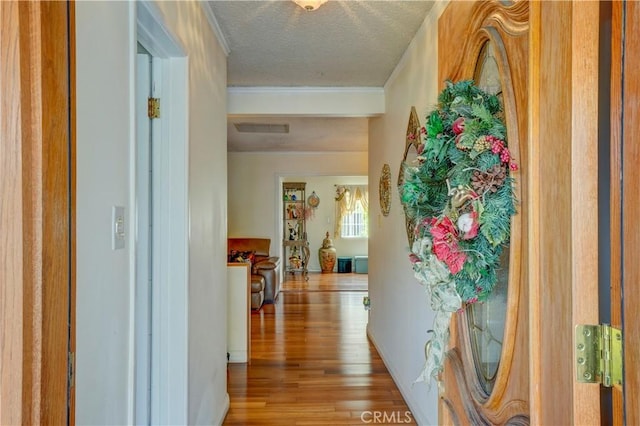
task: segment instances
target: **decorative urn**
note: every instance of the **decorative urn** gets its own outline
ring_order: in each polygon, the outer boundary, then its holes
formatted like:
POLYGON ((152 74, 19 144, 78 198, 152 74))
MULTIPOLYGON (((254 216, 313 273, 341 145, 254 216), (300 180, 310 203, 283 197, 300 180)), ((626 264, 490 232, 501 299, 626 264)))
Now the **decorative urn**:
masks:
POLYGON ((322 273, 326 273, 333 272, 334 267, 336 262, 336 250, 333 246, 332 241, 329 237, 329 231, 326 232, 326 237, 323 241, 322 246, 319 250, 319 261, 321 268, 322 273))

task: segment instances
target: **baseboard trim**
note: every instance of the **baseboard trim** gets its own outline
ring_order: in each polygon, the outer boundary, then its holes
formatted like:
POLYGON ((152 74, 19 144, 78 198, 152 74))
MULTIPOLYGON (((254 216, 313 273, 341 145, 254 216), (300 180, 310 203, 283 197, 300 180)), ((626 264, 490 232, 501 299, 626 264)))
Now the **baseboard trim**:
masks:
POLYGON ((228 393, 226 393, 222 412, 218 419, 211 424, 218 425, 222 425, 226 416, 228 413, 230 406, 230 398, 228 393))
POLYGON ((421 421, 425 421, 415 417, 416 413, 420 413, 422 412, 415 407, 411 398, 409 398, 409 390, 398 381, 399 374, 392 368, 390 368, 386 360, 387 358, 385 352, 377 343, 373 335, 370 330, 370 323, 367 324, 366 333, 367 337, 373 345, 378 352, 384 364, 403 397, 403 398, 409 409, 411 411, 415 421, 419 424, 422 424, 421 421))
POLYGON ((248 352, 245 350, 230 350, 229 353, 229 363, 247 363, 248 361, 248 352))

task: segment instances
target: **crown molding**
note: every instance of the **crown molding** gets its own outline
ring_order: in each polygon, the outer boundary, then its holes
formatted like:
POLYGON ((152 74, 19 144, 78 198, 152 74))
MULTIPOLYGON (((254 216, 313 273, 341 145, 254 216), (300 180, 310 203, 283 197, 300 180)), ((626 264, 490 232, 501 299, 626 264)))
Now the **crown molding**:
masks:
POLYGON ((348 87, 336 86, 332 87, 326 86, 255 86, 232 86, 227 89, 228 93, 241 94, 300 94, 312 93, 315 94, 334 94, 338 93, 353 94, 384 94, 384 87, 348 87))
POLYGON ((225 54, 225 56, 228 56, 230 52, 230 49, 211 7, 208 1, 199 1, 201 7, 204 13, 211 28, 215 35, 217 40, 225 54))
POLYGON ((280 115, 303 116, 347 117, 370 117, 385 114, 385 93, 383 87, 229 87, 227 91, 228 107, 227 111, 228 115, 280 115))

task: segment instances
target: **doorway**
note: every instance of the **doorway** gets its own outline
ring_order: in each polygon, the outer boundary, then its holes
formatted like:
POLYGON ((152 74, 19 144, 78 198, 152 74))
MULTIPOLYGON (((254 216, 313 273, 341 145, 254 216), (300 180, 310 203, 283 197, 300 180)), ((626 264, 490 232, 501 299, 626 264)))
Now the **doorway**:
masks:
POLYGON ((154 2, 142 1, 136 3, 137 41, 143 48, 134 71, 139 101, 136 105, 136 119, 141 125, 138 129, 142 134, 141 143, 132 147, 136 154, 132 166, 132 205, 137 206, 133 221, 136 225, 135 254, 134 259, 136 284, 133 307, 134 325, 132 330, 134 342, 134 409, 133 415, 137 424, 184 424, 188 423, 188 246, 188 108, 188 62, 181 47, 166 26, 154 2), (147 96, 159 99, 157 116, 149 124, 147 96))
MULTIPOLYGON (((318 256, 318 250, 322 245, 328 231, 338 257, 368 256, 368 237, 343 237, 335 235, 336 225, 336 192, 339 188, 349 186, 368 186, 368 176, 356 176, 336 175, 328 176, 312 175, 280 176, 276 185, 281 190, 283 182, 306 182, 306 196, 310 197, 313 193, 320 199, 315 208, 307 203, 307 210, 306 231, 311 253, 308 266, 309 273, 319 273, 321 268, 318 256)), ((279 201, 276 206, 277 210, 275 217, 278 218, 279 244, 285 238, 283 228, 281 224, 283 216, 282 205, 279 201)), ((282 277, 284 282, 288 278, 283 270, 282 277)), ((281 264, 287 261, 281 253, 281 264)), ((336 263, 333 272, 338 272, 338 264, 336 263)), ((282 199, 283 194, 279 194, 278 200, 282 199)))

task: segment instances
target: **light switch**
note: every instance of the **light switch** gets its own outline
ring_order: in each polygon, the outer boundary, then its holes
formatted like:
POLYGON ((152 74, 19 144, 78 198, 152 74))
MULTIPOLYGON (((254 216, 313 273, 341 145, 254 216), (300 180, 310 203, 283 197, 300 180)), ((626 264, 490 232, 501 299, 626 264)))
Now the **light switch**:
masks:
POLYGON ((126 234, 125 229, 125 208, 121 206, 112 206, 112 249, 116 250, 125 248, 125 240, 126 234))

